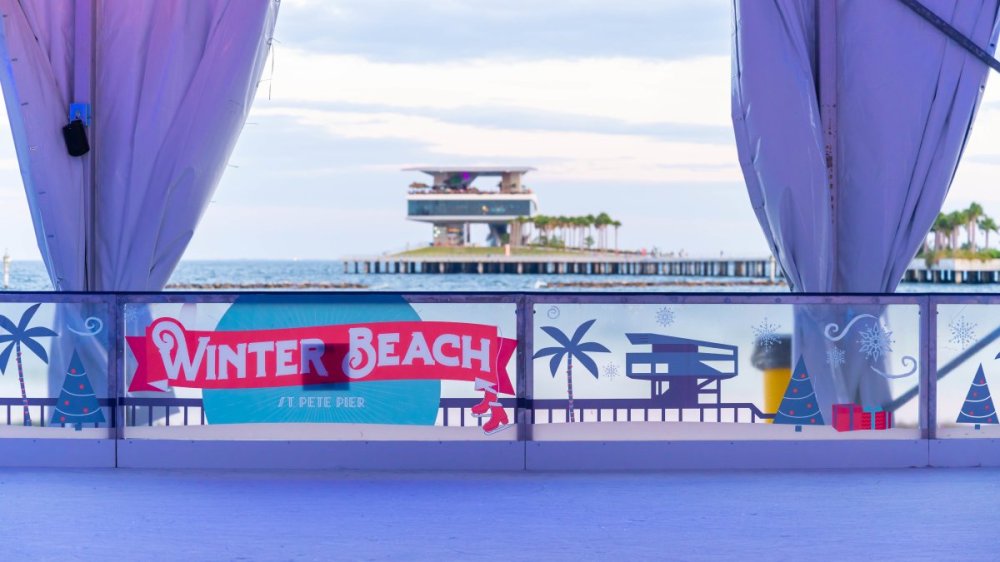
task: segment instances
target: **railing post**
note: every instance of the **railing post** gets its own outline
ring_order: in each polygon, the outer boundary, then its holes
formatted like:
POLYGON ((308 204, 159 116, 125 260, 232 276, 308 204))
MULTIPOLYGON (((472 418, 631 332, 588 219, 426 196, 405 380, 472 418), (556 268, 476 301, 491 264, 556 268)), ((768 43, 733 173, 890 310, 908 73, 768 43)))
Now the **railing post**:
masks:
POLYGON ((530 406, 533 395, 533 376, 531 354, 533 347, 533 303, 529 296, 520 295, 517 300, 516 308, 517 312, 517 363, 518 367, 517 384, 517 406, 516 415, 518 432, 517 436, 519 441, 532 441, 532 430, 530 406))
POLYGON ((123 366, 124 340, 122 336, 123 322, 123 298, 120 294, 107 295, 107 302, 109 310, 108 345, 108 369, 112 415, 110 417, 114 420, 113 437, 116 441, 116 467, 117 463, 117 442, 124 438, 124 428, 126 421, 126 414, 124 404, 124 371, 123 366))
POLYGON ((936 298, 927 296, 921 306, 921 318, 920 327, 921 331, 922 359, 920 403, 921 427, 921 437, 931 440, 936 439, 937 419, 937 304, 936 298))

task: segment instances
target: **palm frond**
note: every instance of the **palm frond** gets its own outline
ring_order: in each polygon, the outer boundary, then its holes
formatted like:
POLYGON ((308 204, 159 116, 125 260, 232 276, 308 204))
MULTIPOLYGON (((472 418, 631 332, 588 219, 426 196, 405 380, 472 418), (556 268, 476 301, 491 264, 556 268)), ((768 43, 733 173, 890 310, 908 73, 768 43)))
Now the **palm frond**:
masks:
POLYGON ((596 319, 591 319, 581 324, 576 330, 573 336, 572 341, 574 345, 578 344, 582 341, 583 337, 593 324, 595 323, 596 319))
POLYGON ((559 329, 552 326, 544 326, 540 328, 556 341, 560 345, 566 348, 569 348, 573 346, 568 337, 562 332, 559 329))
POLYGON ((49 337, 57 337, 59 334, 46 327, 37 326, 29 329, 23 333, 23 337, 26 338, 49 337))
POLYGON ((48 363, 48 357, 44 347, 35 340, 26 338, 21 340, 21 343, 37 355, 43 362, 48 363))
POLYGON ((537 351, 533 356, 533 359, 544 357, 558 353, 565 352, 565 349, 560 347, 548 347, 537 351))
POLYGON ((553 357, 550 362, 550 368, 551 374, 554 378, 558 371, 561 362, 566 353, 565 351, 561 353, 554 356, 553 357))
POLYGON ((594 378, 598 378, 598 371, 596 363, 593 359, 586 355, 581 353, 575 353, 574 356, 594 377, 594 378))
POLYGON ((5 371, 9 362, 10 356, 16 343, 12 342, 0 353, 0 374, 5 374, 5 371))
POLYGON ((597 352, 611 352, 608 348, 601 344, 596 342, 587 342, 579 345, 575 348, 579 352, 588 352, 592 353, 597 352))
POLYGON ((19 331, 24 332, 34 315, 37 311, 41 304, 42 303, 36 303, 28 308, 22 315, 19 321, 18 327, 19 331))
POLYGON ((5 316, 0 315, 0 326, 10 334, 15 334, 18 330, 17 328, 11 320, 5 316))

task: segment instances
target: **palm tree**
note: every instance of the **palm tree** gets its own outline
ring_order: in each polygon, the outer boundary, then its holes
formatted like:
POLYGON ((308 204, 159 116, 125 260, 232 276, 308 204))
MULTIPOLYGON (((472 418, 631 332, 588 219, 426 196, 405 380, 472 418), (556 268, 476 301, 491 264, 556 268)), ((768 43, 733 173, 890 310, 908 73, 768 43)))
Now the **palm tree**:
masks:
POLYGON ((947 215, 947 220, 950 228, 949 237, 951 250, 957 250, 961 248, 958 242, 958 235, 960 227, 965 223, 965 211, 953 211, 947 215))
POLYGON ((593 238, 593 229, 596 225, 596 218, 593 214, 589 214, 584 217, 586 222, 588 233, 593 238))
POLYGON ((602 249, 607 249, 606 227, 614 222, 606 212, 600 212, 595 219, 600 235, 599 240, 600 240, 599 244, 602 249))
POLYGON ((28 308, 22 315, 17 325, 5 316, 0 315, 0 326, 9 333, 5 335, 0 335, 0 343, 10 342, 0 354, 0 373, 4 374, 12 351, 16 352, 16 361, 23 404, 24 425, 30 427, 31 423, 25 387, 21 348, 22 343, 45 363, 49 361, 44 347, 32 338, 57 336, 58 334, 48 328, 40 327, 27 328, 29 323, 41 304, 35 304, 28 308))
POLYGON ((931 228, 931 231, 934 235, 934 248, 937 252, 943 249, 943 237, 945 218, 944 220, 945 215, 939 212, 931 228))
POLYGON ((614 228, 614 232, 615 250, 616 254, 619 250, 618 239, 618 230, 622 225, 622 221, 615 220, 611 223, 614 228))
POLYGON ((534 354, 533 358, 552 356, 550 363, 551 375, 555 377, 563 358, 567 356, 567 385, 569 422, 575 422, 573 403, 572 370, 574 357, 597 379, 598 373, 596 362, 586 353, 611 352, 606 347, 596 342, 581 342, 584 336, 597 319, 591 319, 578 326, 572 338, 568 338, 563 332, 552 326, 544 326, 540 328, 557 342, 558 346, 541 349, 534 354))
POLYGON ((997 232, 1000 227, 990 216, 983 216, 978 223, 979 228, 982 229, 985 235, 985 248, 989 249, 989 236, 991 232, 997 232))
POLYGON ((532 221, 537 231, 538 242, 543 245, 547 244, 548 238, 549 217, 545 215, 536 215, 532 221))
POLYGON ((984 217, 984 210, 982 206, 976 202, 972 202, 969 207, 965 210, 965 222, 970 246, 970 250, 974 251, 977 249, 976 238, 976 226, 979 218, 984 217))
POLYGON ((574 224, 577 231, 577 246, 582 249, 585 245, 586 232, 588 228, 588 223, 585 216, 574 217, 574 224))

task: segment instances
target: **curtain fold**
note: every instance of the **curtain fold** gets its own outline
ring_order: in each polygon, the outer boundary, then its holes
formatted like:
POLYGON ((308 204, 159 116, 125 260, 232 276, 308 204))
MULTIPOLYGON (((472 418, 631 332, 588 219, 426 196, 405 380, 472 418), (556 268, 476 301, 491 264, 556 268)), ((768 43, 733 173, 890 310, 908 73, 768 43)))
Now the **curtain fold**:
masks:
MULTIPOLYGON (((773 252, 794 292, 893 293, 941 208, 968 138, 989 68, 896 0, 733 0, 732 114, 735 138, 751 204, 773 252), (836 135, 837 215, 833 218, 826 168, 825 140, 818 97, 819 83, 817 22, 819 2, 836 2, 837 39, 836 44, 836 135)), ((885 357, 873 361, 849 355, 844 365, 828 365, 825 354, 835 345, 822 334, 828 324, 843 326, 857 314, 872 315, 881 327, 887 322, 882 308, 846 310, 824 306, 799 306, 795 314, 794 356, 803 356, 816 381, 817 395, 824 412, 835 402, 855 402, 870 408, 885 405, 889 399, 888 382, 871 371, 886 371, 885 357)), ((998 0, 925 0, 926 6, 992 54, 997 38, 998 0)))
MULTIPOLYGON (((751 203, 767 238, 794 292, 893 292, 938 213, 949 188, 974 119, 988 70, 985 65, 896 0, 734 0, 732 105, 735 137, 751 203), (819 78, 816 57, 817 1, 837 1, 837 216, 831 221, 823 136, 817 93, 819 78)), ((925 0, 929 8, 989 52, 993 53, 997 34, 998 0, 925 0)))
POLYGON ((24 2, 0 0, 0 12, 4 14, 0 51, 3 66, 0 77, 39 247, 56 290, 148 291, 162 289, 184 251, 224 171, 252 103, 270 45, 279 3, 273 0, 121 0, 24 2), (72 100, 75 61, 92 53, 74 53, 77 14, 84 5, 95 6, 94 100, 72 100), (91 101, 94 109, 94 125, 89 130, 92 152, 81 159, 68 156, 60 133, 73 101, 91 101), (86 237, 94 233, 96 264, 93 286, 88 286, 86 271, 86 237), (90 161, 95 163, 96 196, 93 220, 86 206, 90 161))

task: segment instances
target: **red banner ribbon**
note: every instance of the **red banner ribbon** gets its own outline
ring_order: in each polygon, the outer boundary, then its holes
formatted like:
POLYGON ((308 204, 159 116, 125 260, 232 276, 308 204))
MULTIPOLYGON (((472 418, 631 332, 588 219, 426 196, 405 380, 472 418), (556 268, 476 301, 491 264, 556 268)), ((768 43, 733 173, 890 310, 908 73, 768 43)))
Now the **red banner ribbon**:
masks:
POLYGON ((385 322, 252 331, 188 331, 174 318, 161 318, 150 324, 144 336, 125 337, 138 364, 128 391, 165 391, 169 386, 208 389, 260 388, 387 380, 451 380, 477 382, 477 389, 493 388, 495 393, 513 395, 514 391, 506 366, 515 351, 516 340, 499 337, 495 326, 450 322, 385 322))

